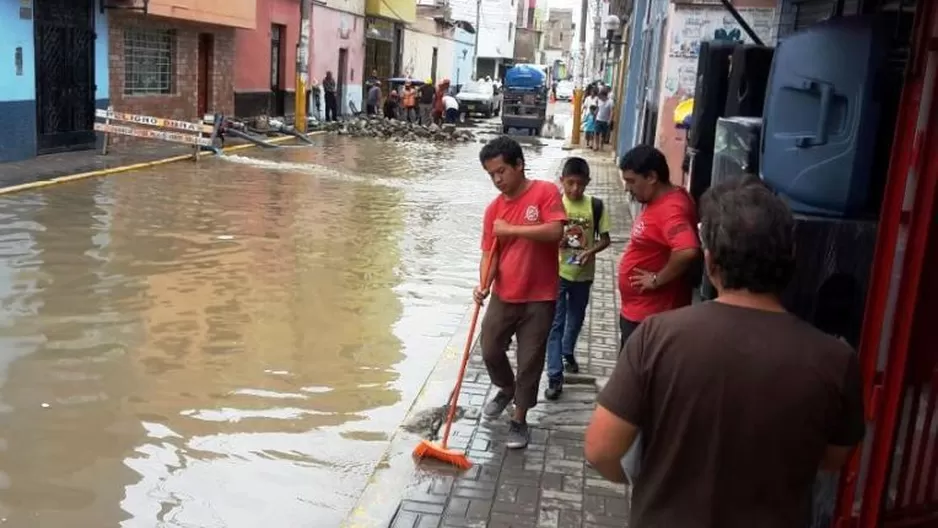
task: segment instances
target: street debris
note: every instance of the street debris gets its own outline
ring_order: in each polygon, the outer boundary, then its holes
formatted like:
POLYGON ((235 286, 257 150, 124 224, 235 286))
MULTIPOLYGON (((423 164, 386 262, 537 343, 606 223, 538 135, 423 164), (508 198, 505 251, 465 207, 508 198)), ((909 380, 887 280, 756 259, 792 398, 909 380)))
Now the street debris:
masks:
POLYGON ((351 120, 320 123, 318 128, 336 135, 343 135, 355 137, 368 137, 381 138, 396 141, 468 142, 474 141, 475 136, 471 131, 459 128, 455 125, 451 124, 438 125, 432 124, 428 126, 397 120, 391 120, 380 118, 355 118, 351 120))

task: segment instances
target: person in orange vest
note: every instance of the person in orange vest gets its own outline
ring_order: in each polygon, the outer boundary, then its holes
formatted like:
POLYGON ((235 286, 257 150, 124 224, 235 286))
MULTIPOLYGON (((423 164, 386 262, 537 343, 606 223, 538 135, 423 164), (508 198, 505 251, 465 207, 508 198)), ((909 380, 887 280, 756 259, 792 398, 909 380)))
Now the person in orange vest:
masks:
POLYGON ((418 122, 417 105, 417 92, 409 78, 405 83, 401 96, 402 118, 407 122, 418 122))
POLYGON ((432 109, 433 122, 437 124, 442 123, 445 109, 443 99, 444 96, 448 93, 451 83, 449 79, 444 79, 439 82, 435 96, 432 109))

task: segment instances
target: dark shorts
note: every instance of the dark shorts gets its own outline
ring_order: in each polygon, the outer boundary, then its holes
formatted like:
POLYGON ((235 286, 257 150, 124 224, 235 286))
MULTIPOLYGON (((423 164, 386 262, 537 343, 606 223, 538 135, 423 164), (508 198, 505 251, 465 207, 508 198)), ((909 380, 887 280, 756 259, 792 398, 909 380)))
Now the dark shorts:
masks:
POLYGON ((620 341, 620 349, 619 354, 621 355, 622 350, 631 334, 636 330, 640 323, 628 320, 621 315, 619 315, 620 341))
POLYGON ((602 121, 597 121, 595 124, 595 134, 600 136, 608 133, 610 129, 610 123, 602 121))
POLYGON ((493 385, 497 387, 507 394, 513 395, 516 406, 523 409, 529 409, 536 406, 540 379, 544 368, 547 343, 555 312, 555 301, 519 303, 505 303, 493 294, 482 322, 480 338, 483 358, 493 385), (512 336, 516 336, 517 348, 517 375, 513 372, 507 353, 511 342, 512 336))

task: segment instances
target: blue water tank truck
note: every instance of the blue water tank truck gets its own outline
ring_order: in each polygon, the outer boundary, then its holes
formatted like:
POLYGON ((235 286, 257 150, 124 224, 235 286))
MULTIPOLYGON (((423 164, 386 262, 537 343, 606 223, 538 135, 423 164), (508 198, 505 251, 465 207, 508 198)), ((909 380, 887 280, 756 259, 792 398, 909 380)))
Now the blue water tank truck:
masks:
POLYGON ((501 117, 503 133, 508 133, 510 128, 516 128, 527 129, 531 131, 531 135, 540 136, 542 128, 546 120, 546 114, 548 101, 547 76, 540 66, 532 64, 518 64, 508 69, 505 74, 503 85, 503 96, 501 117))

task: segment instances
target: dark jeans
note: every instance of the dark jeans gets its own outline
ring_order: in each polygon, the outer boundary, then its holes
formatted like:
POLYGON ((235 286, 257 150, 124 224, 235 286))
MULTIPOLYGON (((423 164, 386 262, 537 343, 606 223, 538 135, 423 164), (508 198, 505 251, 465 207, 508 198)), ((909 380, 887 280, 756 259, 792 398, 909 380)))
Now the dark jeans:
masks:
POLYGON ((372 104, 366 104, 366 115, 373 116, 373 115, 377 115, 378 111, 377 106, 372 104))
POLYGON ((445 112, 445 122, 451 124, 456 124, 459 120, 459 109, 446 109, 445 112))
POLYGON ((619 316, 620 338, 620 350, 619 354, 621 357, 621 353, 629 337, 635 330, 639 326, 640 322, 634 322, 626 319, 621 315, 619 316))
POLYGON ((337 100, 336 93, 327 91, 325 94, 325 121, 335 121, 337 118, 337 100))
POLYGON ((563 381, 563 357, 573 357, 576 343, 583 324, 589 301, 592 281, 575 282, 559 278, 559 288, 554 317, 547 344, 547 359, 548 379, 554 381, 563 381))
POLYGON ((481 325, 481 337, 482 356, 492 383, 504 393, 513 396, 516 407, 523 409, 529 409, 535 406, 537 402, 540 378, 544 367, 547 341, 554 315, 555 301, 519 303, 505 303, 493 294, 481 325), (517 341, 517 376, 513 371, 507 354, 513 334, 517 341))

